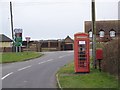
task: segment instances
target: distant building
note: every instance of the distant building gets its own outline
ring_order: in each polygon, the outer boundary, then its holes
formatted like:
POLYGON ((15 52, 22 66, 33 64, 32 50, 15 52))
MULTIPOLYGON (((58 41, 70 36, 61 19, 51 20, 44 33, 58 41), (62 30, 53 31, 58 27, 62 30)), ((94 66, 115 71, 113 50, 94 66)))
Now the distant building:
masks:
POLYGON ((12 50, 12 40, 10 38, 3 34, 0 34, 0 52, 11 52, 12 50))
MULTIPOLYGON (((97 41, 102 42, 106 42, 111 40, 117 38, 120 33, 117 31, 119 30, 118 25, 118 23, 119 25, 118 20, 108 20, 106 21, 96 21, 96 35, 97 41)), ((90 21, 85 21, 85 32, 88 33, 89 33, 89 36, 91 40, 92 38, 92 22, 90 21)))
POLYGON ((73 50, 74 42, 73 38, 72 40, 68 35, 63 41, 64 45, 63 43, 64 50, 73 50))
POLYGON ((0 47, 12 47, 12 40, 8 37, 3 34, 0 34, 0 47))
MULTIPOLYGON (((64 39, 52 40, 46 40, 32 41, 29 42, 29 50, 32 51, 39 51, 37 52, 42 51, 60 51, 69 50, 73 50, 73 46, 74 40, 72 39, 68 36, 64 39)), ((27 46, 27 42, 25 41, 23 41, 23 46, 27 46)))

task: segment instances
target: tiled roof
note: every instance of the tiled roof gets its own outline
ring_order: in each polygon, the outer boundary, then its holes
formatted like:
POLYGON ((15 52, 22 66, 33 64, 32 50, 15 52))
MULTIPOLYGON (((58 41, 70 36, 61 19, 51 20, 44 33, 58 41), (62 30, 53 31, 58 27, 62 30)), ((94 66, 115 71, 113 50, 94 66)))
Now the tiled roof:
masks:
POLYGON ((0 34, 0 42, 12 42, 12 40, 8 37, 3 34, 0 34))
POLYGON ((64 42, 69 43, 73 43, 75 41, 68 36, 64 39, 64 42))
MULTIPOLYGON (((101 30, 105 31, 108 36, 110 31, 111 30, 115 30, 117 34, 118 32, 118 26, 119 22, 118 24, 119 20, 105 20, 103 21, 96 21, 96 34, 99 34, 100 30, 101 30)), ((86 34, 87 32, 92 30, 92 22, 90 21, 85 21, 85 30, 86 34)))

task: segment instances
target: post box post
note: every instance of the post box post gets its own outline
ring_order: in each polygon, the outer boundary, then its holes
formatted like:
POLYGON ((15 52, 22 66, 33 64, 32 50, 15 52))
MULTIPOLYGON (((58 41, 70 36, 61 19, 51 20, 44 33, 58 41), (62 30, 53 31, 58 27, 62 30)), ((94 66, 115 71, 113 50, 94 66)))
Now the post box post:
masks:
POLYGON ((96 51, 96 59, 98 60, 99 64, 99 70, 101 73, 101 60, 103 60, 103 52, 102 48, 97 48, 96 51))

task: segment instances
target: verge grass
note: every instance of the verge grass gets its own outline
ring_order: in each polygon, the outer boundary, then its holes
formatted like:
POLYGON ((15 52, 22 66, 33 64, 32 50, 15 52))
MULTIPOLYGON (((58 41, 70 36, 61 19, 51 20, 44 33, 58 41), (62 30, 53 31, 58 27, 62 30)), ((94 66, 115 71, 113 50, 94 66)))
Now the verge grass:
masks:
POLYGON ((1 57, 0 63, 4 63, 17 62, 28 60, 42 56, 43 54, 35 52, 22 52, 14 53, 10 52, 12 53, 0 53, 0 59, 1 57))
POLYGON ((118 88, 118 80, 113 76, 103 72, 98 72, 100 71, 92 68, 91 67, 91 72, 86 74, 74 73, 74 63, 69 63, 71 64, 66 65, 59 70, 58 73, 58 77, 60 84, 62 88, 118 88))

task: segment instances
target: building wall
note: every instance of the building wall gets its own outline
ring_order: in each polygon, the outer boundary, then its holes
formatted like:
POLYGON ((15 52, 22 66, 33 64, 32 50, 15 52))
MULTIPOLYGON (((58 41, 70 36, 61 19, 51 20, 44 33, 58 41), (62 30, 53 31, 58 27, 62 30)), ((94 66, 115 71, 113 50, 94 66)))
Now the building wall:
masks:
MULTIPOLYGON (((28 47, 29 51, 38 51, 36 52, 45 51, 58 51, 69 50, 73 50, 74 44, 73 46, 74 40, 72 40, 68 35, 65 39, 57 40, 45 40, 35 41, 31 41, 27 44, 29 44, 29 49, 28 47)), ((28 49, 26 49, 27 45, 26 41, 23 41, 23 46, 25 46, 24 50, 23 48, 24 52, 26 50, 28 49)))
POLYGON ((12 43, 10 42, 0 42, 0 47, 11 47, 12 45, 12 43))

